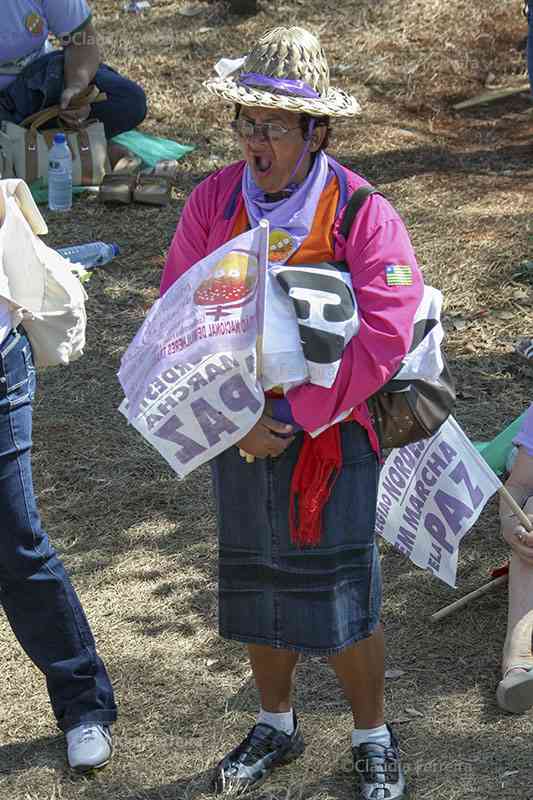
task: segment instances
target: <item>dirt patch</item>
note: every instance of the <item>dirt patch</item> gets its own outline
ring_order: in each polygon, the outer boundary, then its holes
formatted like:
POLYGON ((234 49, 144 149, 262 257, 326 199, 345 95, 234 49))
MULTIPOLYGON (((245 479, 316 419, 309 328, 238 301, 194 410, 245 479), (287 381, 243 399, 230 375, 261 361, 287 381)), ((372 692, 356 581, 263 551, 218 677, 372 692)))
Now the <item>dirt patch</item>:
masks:
MULTIPOLYGON (((379 186, 404 215, 427 280, 444 291, 448 333, 447 347, 458 384, 457 418, 473 439, 491 438, 530 403, 533 370, 513 352, 516 337, 533 334, 532 285, 519 266, 533 254, 533 105, 526 95, 458 113, 451 106, 491 85, 510 83, 524 77, 526 24, 516 0, 488 0, 482 4, 456 0, 259 1, 260 13, 247 19, 229 15, 225 3, 205 3, 205 12, 189 18, 178 14, 176 0, 153 0, 150 13, 137 17, 123 15, 121 0, 92 0, 106 61, 146 86, 151 106, 145 129, 198 147, 181 163, 178 188, 168 209, 104 208, 91 196, 77 200, 69 216, 47 214, 51 246, 103 239, 121 244, 122 256, 95 274, 89 285, 89 344, 85 358, 68 368, 42 373, 35 413, 35 479, 44 521, 71 571, 113 679, 121 714, 115 730, 116 759, 95 779, 74 779, 65 768, 63 743, 54 726, 41 677, 21 652, 3 620, 0 624, 0 652, 3 668, 3 700, 0 711, 0 797, 11 800, 171 800, 208 796, 208 768, 240 738, 254 718, 257 702, 242 647, 220 641, 216 631, 216 538, 207 469, 181 483, 116 412, 121 396, 116 376, 120 357, 155 297, 166 252, 185 198, 202 177, 238 155, 227 124, 232 110, 198 91, 218 57, 239 55, 259 31, 277 24, 302 24, 320 33, 332 67, 332 82, 360 97, 365 112, 357 121, 336 124, 330 151, 379 186)), ((507 616, 505 591, 487 595, 447 621, 431 627, 427 615, 487 580, 488 571, 506 558, 492 503, 462 547, 456 593, 384 546, 385 620, 388 640, 387 667, 404 673, 386 684, 388 717, 396 721, 414 798, 421 800, 531 800, 531 717, 503 716, 493 700, 507 616)), ((321 660, 306 660, 300 665, 296 700, 309 748, 300 762, 279 772, 258 797, 351 798, 353 791, 349 760, 350 715, 328 668, 321 660)))

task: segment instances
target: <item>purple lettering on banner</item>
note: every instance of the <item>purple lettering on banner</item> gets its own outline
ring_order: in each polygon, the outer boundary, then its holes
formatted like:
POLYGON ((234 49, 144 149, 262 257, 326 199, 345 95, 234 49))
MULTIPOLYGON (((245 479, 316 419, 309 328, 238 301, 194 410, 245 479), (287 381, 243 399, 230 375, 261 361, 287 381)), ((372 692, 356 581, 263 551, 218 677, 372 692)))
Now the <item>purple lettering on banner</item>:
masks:
POLYGON ((169 394, 166 398, 157 405, 157 412, 163 416, 165 416, 171 412, 175 408, 179 405, 179 401, 176 398, 169 394))
POLYGON ((397 499, 401 496, 401 492, 393 485, 388 475, 387 477, 383 479, 383 488, 387 490, 391 495, 397 499))
POLYGON ((187 384, 194 390, 192 391, 197 391, 203 387, 208 386, 208 381, 202 376, 200 372, 196 372, 187 380, 187 384))
POLYGON ((456 536, 460 532, 462 525, 462 520, 470 518, 473 514, 473 510, 457 498, 442 490, 438 490, 435 494, 435 502, 443 516, 446 522, 456 536))
POLYGON ((180 376, 177 370, 173 368, 170 368, 162 373, 162 379, 168 384, 173 383, 180 378, 180 376))
POLYGON ((216 377, 224 376, 226 371, 220 365, 214 364, 208 364, 205 368, 205 374, 208 382, 212 382, 216 377))
POLYGON ((235 359, 225 354, 220 357, 221 365, 226 372, 235 369, 239 367, 239 362, 235 359))
POLYGON ((420 475, 422 480, 427 486, 431 487, 435 484, 437 479, 434 475, 432 477, 429 470, 425 466, 421 471, 420 475))
POLYGON ((410 478, 411 472, 405 464, 401 454, 400 454, 395 457, 394 462, 395 465, 401 475, 408 479, 410 478))
POLYGON ((406 484, 405 480, 395 467, 390 467, 388 475, 390 479, 394 484, 396 486, 400 489, 404 488, 406 484))
POLYGON ((434 573, 438 574, 440 570, 440 565, 442 552, 442 548, 434 542, 433 542, 431 546, 431 551, 428 557, 428 568, 434 572, 434 573))
POLYGON ((410 555, 416 539, 416 536, 410 531, 400 526, 397 536, 395 544, 397 545, 401 545, 402 552, 406 555, 410 555))
POLYGON ((227 380, 220 386, 219 393, 221 399, 225 406, 231 411, 236 412, 244 410, 246 408, 255 413, 261 408, 261 404, 246 385, 241 375, 235 375, 227 380))
POLYGON ((147 416, 146 421, 147 426, 149 430, 153 430, 151 429, 160 422, 163 418, 161 415, 155 414, 151 414, 147 416))
POLYGON ((430 496, 430 492, 422 481, 417 481, 415 487, 415 491, 420 501, 424 503, 426 499, 430 496))
POLYGON ((408 447, 404 447, 400 449, 400 454, 402 459, 404 463, 409 469, 411 472, 414 467, 416 463, 416 460, 408 447))
POLYGON ((439 455, 439 453, 435 452, 428 456, 427 461, 427 468, 434 474, 436 478, 440 477, 441 473, 445 470, 448 465, 447 461, 439 455))
POLYGON ((179 433, 178 429, 182 427, 183 423, 176 415, 166 420, 154 434, 160 438, 177 444, 179 447, 175 454, 176 459, 182 464, 186 464, 194 458, 205 452, 206 448, 201 445, 186 435, 179 433))
POLYGON ((409 525, 415 530, 417 529, 421 518, 420 509, 415 511, 412 506, 414 505, 413 501, 417 501, 415 497, 411 496, 409 500, 410 504, 406 506, 405 511, 403 517, 403 522, 408 525, 409 525))
POLYGON ((446 539, 446 527, 440 518, 434 513, 430 512, 425 516, 424 523, 424 527, 433 538, 437 542, 446 550, 451 554, 455 550, 446 539))
POLYGON ((445 441, 440 441, 439 448, 444 456, 448 464, 457 456, 457 452, 445 441))
POLYGON ((222 433, 232 434, 238 432, 238 427, 204 399, 200 398, 191 403, 191 408, 204 434, 209 445, 213 446, 220 441, 222 433))
POLYGON ((450 474, 450 476, 458 486, 461 481, 464 482, 468 490, 473 509, 478 508, 484 498, 483 492, 479 486, 474 486, 464 463, 460 461, 450 474))

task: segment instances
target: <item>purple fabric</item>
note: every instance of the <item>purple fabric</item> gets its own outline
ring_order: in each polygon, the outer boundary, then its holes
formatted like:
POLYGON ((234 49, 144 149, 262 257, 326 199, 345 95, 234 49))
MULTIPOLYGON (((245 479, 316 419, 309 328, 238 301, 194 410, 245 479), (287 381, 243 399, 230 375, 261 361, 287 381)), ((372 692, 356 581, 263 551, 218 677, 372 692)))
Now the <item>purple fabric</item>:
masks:
POLYGON ((528 455, 533 458, 533 404, 531 404, 522 423, 519 433, 513 440, 513 444, 524 446, 528 455))
POLYGON ((310 232, 318 203, 327 180, 329 165, 326 155, 322 151, 317 154, 312 168, 304 181, 290 197, 274 202, 265 202, 264 197, 264 192, 255 182, 248 166, 245 167, 243 178, 243 196, 251 227, 255 228, 263 217, 269 221, 271 232, 281 230, 287 233, 291 241, 290 248, 286 252, 285 263, 300 246, 310 232))
POLYGON ((294 79, 284 79, 267 76, 257 73, 241 73, 238 80, 239 85, 255 87, 264 87, 276 90, 290 96, 302 97, 312 99, 316 99, 320 98, 320 94, 303 81, 294 79))
POLYGON ((271 400, 272 408, 272 418, 283 423, 292 425, 295 432, 302 429, 301 428, 294 419, 289 401, 285 397, 273 399, 271 400))

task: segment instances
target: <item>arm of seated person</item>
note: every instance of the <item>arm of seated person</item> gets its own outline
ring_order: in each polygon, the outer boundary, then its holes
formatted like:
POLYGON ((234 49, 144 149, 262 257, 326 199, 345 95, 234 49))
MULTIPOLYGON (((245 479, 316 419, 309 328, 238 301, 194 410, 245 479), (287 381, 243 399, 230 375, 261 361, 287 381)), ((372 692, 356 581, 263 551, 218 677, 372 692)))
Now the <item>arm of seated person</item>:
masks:
POLYGON ((90 20, 79 30, 62 38, 65 58, 64 75, 64 89, 61 96, 60 105, 63 110, 61 116, 64 121, 74 126, 87 119, 90 114, 90 106, 86 105, 80 108, 71 108, 72 101, 89 87, 94 78, 100 63, 100 55, 97 43, 96 32, 90 20))
MULTIPOLYGON (((533 457, 529 456, 525 448, 520 446, 513 468, 505 486, 515 500, 527 513, 533 526, 533 457)), ((500 495, 500 516, 502 535, 505 540, 519 557, 533 566, 533 532, 528 532, 511 508, 506 503, 504 497, 500 495)))

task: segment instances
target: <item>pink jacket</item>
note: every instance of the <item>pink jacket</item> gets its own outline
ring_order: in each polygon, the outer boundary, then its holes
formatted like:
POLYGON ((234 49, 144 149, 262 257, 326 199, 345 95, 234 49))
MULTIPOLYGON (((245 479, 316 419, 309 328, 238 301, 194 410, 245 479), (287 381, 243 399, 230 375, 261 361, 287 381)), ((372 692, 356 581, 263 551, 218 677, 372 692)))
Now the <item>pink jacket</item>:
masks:
MULTIPOLYGON (((345 349, 336 382, 328 389, 308 384, 290 390, 287 396, 295 421, 306 430, 311 431, 330 423, 343 412, 353 407, 357 408, 356 419, 368 429, 375 447, 377 441, 370 424, 365 400, 385 384, 396 372, 411 343, 413 328, 413 319, 423 293, 423 280, 405 226, 396 211, 383 197, 376 195, 369 199, 358 212, 346 242, 339 231, 347 199, 359 186, 368 185, 364 178, 330 160, 330 170, 340 187, 340 208, 332 231, 335 260, 345 260, 350 268, 360 316, 360 330, 345 349), (407 285, 394 285, 385 269, 394 265, 409 265, 412 271, 412 282, 407 285)), ((245 162, 237 162, 212 174, 196 187, 186 203, 169 251, 160 286, 162 295, 173 282, 195 263, 230 239, 236 218, 244 203, 240 187, 245 162)))

